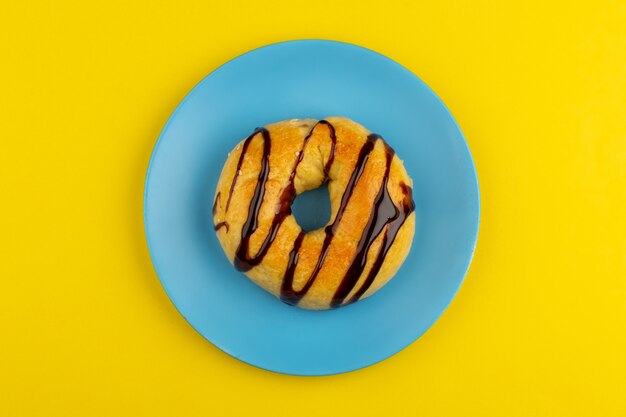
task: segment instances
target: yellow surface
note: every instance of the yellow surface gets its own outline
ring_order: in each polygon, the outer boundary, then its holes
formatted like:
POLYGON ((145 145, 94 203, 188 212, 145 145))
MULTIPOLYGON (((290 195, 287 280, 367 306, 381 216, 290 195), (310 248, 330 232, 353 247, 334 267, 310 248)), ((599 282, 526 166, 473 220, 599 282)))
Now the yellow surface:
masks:
POLYGON ((626 1, 561 2, 493 2, 295 1, 273 0, 269 2, 146 2, 4 3, 0 10, 0 278, 0 416, 192 416, 349 416, 625 416, 626 407, 626 1), (270 373, 245 365, 219 351, 194 332, 169 302, 151 266, 143 235, 142 200, 144 177, 153 143, 174 107, 202 77, 228 59, 264 44, 295 38, 328 38, 356 43, 378 51, 402 63, 424 79, 445 100, 464 131, 475 158, 482 192, 482 221, 477 252, 465 284, 446 313, 418 342, 386 361, 360 371, 332 377, 300 378, 270 373))

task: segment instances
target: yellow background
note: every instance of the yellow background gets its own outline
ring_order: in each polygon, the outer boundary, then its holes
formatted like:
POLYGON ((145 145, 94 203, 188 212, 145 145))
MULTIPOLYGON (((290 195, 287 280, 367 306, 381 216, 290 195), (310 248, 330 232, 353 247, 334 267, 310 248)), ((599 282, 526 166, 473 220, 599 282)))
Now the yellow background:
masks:
POLYGON ((120 2, 12 2, 1 5, 0 17, 0 416, 242 415, 273 416, 388 415, 445 416, 625 416, 626 407, 626 1, 549 2, 439 1, 276 1, 120 2), (421 339, 392 358, 363 370, 333 377, 301 378, 270 373, 236 361, 201 338, 179 315, 162 290, 148 256, 142 225, 142 194, 148 159, 158 134, 175 106, 201 78, 225 61, 258 46, 294 38, 328 38, 360 44, 383 53, 414 71, 440 95, 461 125, 474 155, 482 193, 482 220, 477 251, 465 283, 447 312, 421 339))

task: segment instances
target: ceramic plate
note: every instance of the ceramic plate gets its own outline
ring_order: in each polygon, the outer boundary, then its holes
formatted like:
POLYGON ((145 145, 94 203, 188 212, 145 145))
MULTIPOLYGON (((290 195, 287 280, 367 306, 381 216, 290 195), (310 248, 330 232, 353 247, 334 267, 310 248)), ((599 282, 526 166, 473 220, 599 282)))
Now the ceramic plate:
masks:
POLYGON ((154 266, 165 290, 180 313, 206 339, 225 352, 249 364, 277 372, 302 375, 323 375, 350 371, 376 363, 403 349, 426 331, 442 313, 456 293, 469 266, 475 246, 479 220, 479 195, 477 179, 471 155, 459 127, 440 99, 421 80, 401 65, 371 50, 340 42, 308 40, 280 43, 253 50, 221 66, 199 83, 186 97, 168 120, 154 149, 147 175, 144 212, 147 240, 154 266), (292 118, 322 118, 333 115, 349 117, 384 137, 402 159, 415 184, 413 193, 416 206, 416 232, 411 252, 398 273, 388 284, 370 298, 336 310, 316 312, 287 306, 251 282, 229 264, 213 231, 211 207, 217 181, 229 151, 257 126, 292 118))

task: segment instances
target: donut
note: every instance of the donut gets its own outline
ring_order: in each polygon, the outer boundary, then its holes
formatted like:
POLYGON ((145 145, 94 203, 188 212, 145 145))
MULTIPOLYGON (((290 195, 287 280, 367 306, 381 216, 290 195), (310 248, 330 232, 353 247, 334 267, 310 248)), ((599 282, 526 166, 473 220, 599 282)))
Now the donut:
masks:
POLYGON ((373 294, 392 278, 408 255, 414 235, 415 221, 412 182, 402 162, 381 136, 372 133, 358 123, 344 117, 329 117, 323 120, 299 119, 283 121, 258 128, 230 152, 219 178, 213 205, 213 222, 217 237, 229 261, 255 283, 286 303, 307 309, 322 310, 348 305, 373 294), (319 187, 328 180, 331 214, 328 224, 320 229, 304 232, 291 212, 291 204, 299 193, 319 187))

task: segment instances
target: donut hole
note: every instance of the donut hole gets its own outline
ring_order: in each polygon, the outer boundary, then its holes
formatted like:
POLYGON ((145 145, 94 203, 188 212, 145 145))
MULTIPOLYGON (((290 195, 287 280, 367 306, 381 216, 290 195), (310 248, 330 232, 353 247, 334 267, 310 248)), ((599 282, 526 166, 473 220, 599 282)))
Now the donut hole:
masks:
POLYGON ((331 210, 328 186, 327 182, 314 189, 306 191, 296 197, 292 205, 292 212, 296 220, 302 229, 306 232, 318 229, 323 227, 329 222, 331 210))

